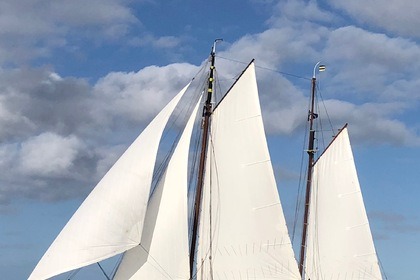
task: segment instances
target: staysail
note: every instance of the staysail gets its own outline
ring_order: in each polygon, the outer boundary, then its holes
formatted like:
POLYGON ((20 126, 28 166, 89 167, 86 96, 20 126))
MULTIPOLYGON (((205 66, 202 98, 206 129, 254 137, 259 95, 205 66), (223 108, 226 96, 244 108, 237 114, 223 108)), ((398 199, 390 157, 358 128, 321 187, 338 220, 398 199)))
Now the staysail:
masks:
POLYGON ((175 150, 168 164, 165 174, 150 199, 146 215, 142 240, 139 246, 134 247, 125 253, 114 279, 189 279, 189 263, 188 226, 187 183, 188 155, 192 131, 200 100, 199 100, 187 124, 175 150))
POLYGON ((312 181, 311 202, 308 226, 307 247, 305 265, 305 279, 358 279, 371 280, 382 279, 377 257, 370 229, 357 175, 347 129, 345 126, 314 165, 312 181))
POLYGON ((148 202, 153 171, 158 147, 162 133, 171 114, 188 87, 186 85, 155 118, 138 137, 102 179, 72 217, 44 255, 28 279, 44 279, 106 259, 130 249, 138 245, 142 237, 143 226, 148 202))
POLYGON ((211 132, 208 153, 200 221, 200 230, 196 269, 197 279, 300 279, 285 221, 276 185, 266 141, 259 103, 254 64, 252 62, 214 111, 211 126, 211 132))

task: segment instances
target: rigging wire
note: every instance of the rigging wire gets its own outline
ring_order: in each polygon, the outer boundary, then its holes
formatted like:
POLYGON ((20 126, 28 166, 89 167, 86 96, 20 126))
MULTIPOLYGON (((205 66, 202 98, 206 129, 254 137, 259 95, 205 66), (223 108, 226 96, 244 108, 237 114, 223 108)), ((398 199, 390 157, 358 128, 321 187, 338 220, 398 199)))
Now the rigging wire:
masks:
POLYGON ((77 273, 82 269, 80 268, 79 268, 74 270, 69 273, 69 276, 66 277, 67 279, 68 280, 74 279, 72 278, 75 277, 77 273))
MULTIPOLYGON (((149 252, 142 244, 139 244, 139 245, 146 253, 156 264, 162 271, 161 271, 155 267, 155 269, 159 271, 162 275, 163 276, 169 279, 173 279, 169 273, 164 269, 164 267, 159 264, 159 263, 149 252)), ((154 265, 150 262, 148 262, 149 264, 153 266, 154 265)))
POLYGON ((377 255, 378 260, 380 267, 380 269, 382 273, 382 276, 387 280, 388 278, 385 272, 381 259, 380 260, 378 253, 377 255))
MULTIPOLYGON (((270 68, 266 67, 258 66, 256 65, 255 67, 260 69, 269 71, 278 73, 283 75, 290 76, 295 78, 307 80, 311 80, 311 78, 309 78, 305 77, 290 73, 285 72, 270 68)), ((246 65, 250 62, 245 62, 237 60, 227 58, 216 55, 216 57, 229 61, 238 63, 246 65)))
POLYGON ((328 111, 326 107, 325 101, 322 95, 322 92, 319 87, 319 82, 317 85, 317 92, 319 95, 319 97, 323 106, 324 111, 327 117, 329 124, 331 132, 332 130, 333 136, 334 138, 335 134, 332 122, 330 117, 328 113, 328 111))
POLYGON ((292 241, 291 239, 292 244, 294 243, 294 239, 296 235, 296 230, 299 219, 300 211, 302 208, 301 206, 303 202, 303 193, 302 191, 304 187, 303 180, 306 176, 307 170, 307 166, 304 165, 305 150, 307 135, 308 128, 308 124, 309 123, 305 122, 305 132, 304 134, 301 152, 301 160, 299 173, 298 190, 295 205, 294 220, 292 230, 292 241), (303 172, 304 167, 305 167, 305 171, 303 172))
POLYGON ((120 255, 110 275, 111 275, 111 279, 114 279, 115 276, 122 261, 124 254, 125 253, 121 254, 120 255))
POLYGON ((97 262, 97 264, 102 272, 106 278, 107 280, 111 280, 107 274, 106 273, 102 266, 101 266, 99 262, 97 262))
MULTIPOLYGON (((176 147, 183 130, 176 128, 178 123, 180 123, 180 127, 185 127, 185 125, 188 120, 189 116, 197 101, 200 96, 198 95, 194 95, 193 98, 189 98, 189 102, 180 108, 179 107, 183 104, 178 104, 179 110, 178 112, 174 112, 170 122, 168 122, 165 129, 160 142, 164 142, 171 136, 171 132, 176 131, 176 135, 170 141, 172 141, 171 147, 169 149, 164 155, 164 156, 160 163, 156 165, 153 175, 153 182, 149 198, 151 198, 157 186, 162 178, 171 157, 176 147)), ((205 68, 204 65, 195 76, 193 79, 194 81, 199 75, 202 77, 202 73, 205 68)), ((190 88, 186 90, 188 91, 196 92, 196 90, 190 88)))

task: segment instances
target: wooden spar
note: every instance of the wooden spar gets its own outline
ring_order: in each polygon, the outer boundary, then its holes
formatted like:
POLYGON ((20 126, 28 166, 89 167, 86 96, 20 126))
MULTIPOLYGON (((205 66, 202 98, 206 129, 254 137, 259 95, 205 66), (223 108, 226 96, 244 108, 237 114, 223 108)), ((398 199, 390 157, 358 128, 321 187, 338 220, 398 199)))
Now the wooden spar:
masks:
POLYGON ((315 131, 313 127, 313 122, 318 116, 315 112, 315 100, 316 78, 315 71, 320 62, 315 65, 313 75, 311 83, 311 107, 308 116, 309 126, 309 130, 308 151, 307 149, 308 157, 308 161, 307 180, 306 184, 305 205, 304 215, 302 236, 300 252, 299 269, 300 274, 303 280, 304 274, 304 266, 306 250, 308 221, 310 201, 311 189, 312 174, 312 170, 314 163, 314 156, 315 152, 314 145, 315 135, 315 131))
POLYGON ((203 128, 201 150, 196 191, 195 198, 193 217, 193 223, 191 244, 190 251, 190 279, 193 279, 194 269, 194 263, 195 255, 197 244, 197 240, 199 219, 199 215, 201 207, 202 190, 204 182, 204 172, 208 142, 210 116, 212 113, 212 97, 214 81, 215 59, 215 47, 217 42, 222 39, 216 39, 213 46, 210 56, 211 63, 209 76, 208 83, 207 98, 203 110, 203 128))

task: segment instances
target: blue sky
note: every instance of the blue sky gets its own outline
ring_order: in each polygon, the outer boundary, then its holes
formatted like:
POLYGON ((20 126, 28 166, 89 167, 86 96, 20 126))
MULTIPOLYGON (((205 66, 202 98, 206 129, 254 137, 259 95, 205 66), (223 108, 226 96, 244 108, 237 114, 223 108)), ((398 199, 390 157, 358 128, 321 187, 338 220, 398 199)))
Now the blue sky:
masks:
POLYGON ((25 279, 49 245, 84 198, 107 169, 166 102, 195 75, 200 65, 207 57, 214 39, 225 39, 218 47, 217 68, 221 76, 232 78, 244 64, 255 58, 265 124, 283 205, 288 222, 292 223, 310 82, 299 77, 311 78, 314 64, 321 59, 328 66, 327 71, 318 75, 319 87, 335 129, 348 122, 356 162, 378 254, 389 279, 420 279, 415 270, 418 260, 420 228, 420 210, 418 202, 420 124, 418 120, 420 74, 420 29, 420 5, 414 0, 366 1, 326 0, 320 1, 286 0, 210 1, 149 0, 39 1, 4 0, 0 5, 0 221, 0 273, 4 279, 25 279))

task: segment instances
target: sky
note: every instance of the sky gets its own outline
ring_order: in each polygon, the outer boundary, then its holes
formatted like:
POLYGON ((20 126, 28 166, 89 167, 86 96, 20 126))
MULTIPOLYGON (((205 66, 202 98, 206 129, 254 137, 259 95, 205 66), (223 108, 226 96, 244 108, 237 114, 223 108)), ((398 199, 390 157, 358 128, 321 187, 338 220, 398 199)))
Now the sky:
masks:
POLYGON ((25 279, 70 217, 101 177, 155 115, 196 73, 207 58, 214 40, 224 38, 217 47, 216 68, 221 77, 232 80, 251 59, 255 58, 264 121, 281 198, 289 228, 293 222, 310 85, 314 65, 319 61, 327 65, 327 72, 317 73, 319 91, 331 122, 336 129, 348 122, 356 163, 377 252, 388 279, 420 279, 417 272, 420 229, 419 179, 420 129, 418 114, 420 107, 420 17, 420 4, 414 0, 365 1, 325 0, 320 1, 282 0, 181 1, 177 0, 71 0, 2 0, 0 5, 0 274, 2 279, 25 279))

